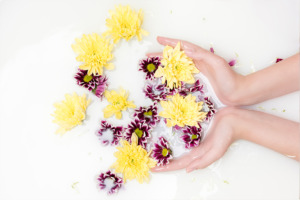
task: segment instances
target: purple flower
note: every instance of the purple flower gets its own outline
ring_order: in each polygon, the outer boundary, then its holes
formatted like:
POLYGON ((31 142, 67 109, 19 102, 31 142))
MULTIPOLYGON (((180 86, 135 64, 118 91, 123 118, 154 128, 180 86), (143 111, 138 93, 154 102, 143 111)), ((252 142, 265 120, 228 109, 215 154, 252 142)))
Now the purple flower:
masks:
POLYGON ((108 85, 107 81, 107 77, 99 75, 89 75, 87 74, 87 70, 84 70, 78 69, 78 71, 76 75, 73 77, 77 80, 77 84, 86 88, 90 91, 91 91, 98 97, 102 99, 103 97, 104 92, 108 85))
POLYGON ((233 66, 236 64, 236 60, 235 59, 231 60, 228 64, 230 64, 228 65, 232 67, 233 66))
POLYGON ((211 46, 210 51, 211 53, 215 53, 213 46, 212 48, 211 46))
POLYGON ((172 153, 172 152, 166 139, 162 137, 159 137, 159 142, 154 144, 154 147, 152 155, 155 160, 157 161, 157 165, 159 166, 161 165, 165 165, 169 163, 169 160, 173 158, 172 153))
POLYGON ((109 145, 107 144, 116 145, 119 143, 120 138, 122 138, 123 127, 115 127, 105 121, 101 121, 101 128, 98 132, 98 134, 100 137, 100 139, 104 145, 109 145))
POLYGON ((154 104, 148 107, 140 107, 140 108, 135 110, 135 112, 133 116, 139 118, 137 119, 142 120, 146 122, 146 124, 148 124, 152 126, 152 127, 156 125, 155 124, 159 122, 160 120, 158 116, 157 109, 157 105, 155 102, 154 104))
POLYGON ((105 76, 101 76, 101 78, 99 78, 97 85, 97 86, 94 92, 96 96, 100 98, 102 101, 103 95, 104 97, 104 92, 108 86, 107 79, 107 77, 105 76))
POLYGON ((276 59, 276 63, 277 63, 283 60, 284 59, 278 58, 276 59))
POLYGON ((86 88, 90 91, 94 90, 96 87, 99 80, 101 76, 99 75, 89 75, 87 74, 87 70, 84 70, 78 69, 78 71, 74 77, 77 81, 77 84, 86 88))
POLYGON ((203 109, 206 113, 207 111, 206 119, 204 120, 209 121, 210 121, 213 116, 216 112, 216 108, 215 110, 214 105, 207 96, 206 98, 205 96, 204 101, 203 109))
POLYGON ((151 137, 150 132, 151 127, 147 125, 144 120, 140 120, 136 119, 130 123, 127 128, 124 137, 127 141, 131 143, 131 137, 134 132, 138 137, 138 145, 141 145, 145 150, 147 147, 147 139, 151 137))
POLYGON ((151 80, 154 79, 154 75, 156 71, 160 64, 160 58, 158 57, 150 57, 140 61, 140 67, 139 71, 142 71, 146 73, 146 81, 147 79, 151 80))
POLYGON ((201 140, 202 134, 201 135, 202 128, 200 124, 199 123, 199 128, 195 127, 196 126, 190 127, 192 126, 186 126, 183 130, 184 135, 181 136, 181 137, 185 143, 185 148, 192 148, 198 146, 201 140))
POLYGON ((144 90, 145 96, 149 98, 153 101, 158 101, 158 102, 162 100, 166 100, 168 94, 166 90, 165 85, 161 84, 147 84, 144 90))
POLYGON ((110 170, 105 173, 101 173, 99 176, 98 181, 100 182, 99 185, 102 190, 106 188, 108 189, 108 194, 112 194, 116 192, 121 188, 123 183, 123 179, 122 178, 117 176, 117 175, 113 173, 110 170), (113 186, 110 186, 111 185, 113 186), (107 188, 108 187, 110 188, 107 188))

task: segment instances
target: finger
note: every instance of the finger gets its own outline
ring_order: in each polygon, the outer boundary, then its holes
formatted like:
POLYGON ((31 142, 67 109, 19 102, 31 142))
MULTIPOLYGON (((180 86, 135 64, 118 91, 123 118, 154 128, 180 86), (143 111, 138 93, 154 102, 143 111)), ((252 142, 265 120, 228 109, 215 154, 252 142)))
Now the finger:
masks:
POLYGON ((161 52, 150 52, 152 53, 147 53, 146 56, 149 57, 163 57, 163 53, 161 52))
POLYGON ((157 166, 151 169, 152 172, 162 172, 178 170, 186 168, 191 161, 189 154, 186 154, 185 156, 178 158, 180 159, 173 160, 168 164, 164 166, 157 166))
POLYGON ((181 49, 184 50, 195 50, 199 47, 198 46, 189 42, 177 39, 175 39, 164 37, 158 36, 157 39, 157 41, 161 44, 165 46, 168 45, 174 47, 176 46, 178 42, 181 42, 181 49))
POLYGON ((186 41, 175 39, 158 36, 157 39, 158 42, 163 45, 168 45, 174 47, 176 46, 178 42, 181 42, 181 48, 185 53, 187 56, 193 59, 204 60, 205 60, 217 57, 216 56, 216 55, 211 52, 200 47, 196 45, 186 41))
POLYGON ((159 172, 172 171, 181 169, 185 168, 193 161, 202 157, 208 150, 206 143, 203 143, 203 145, 201 145, 193 149, 187 154, 186 154, 179 158, 175 160, 173 160, 168 164, 164 166, 158 166, 151 169, 152 172, 159 172))
POLYGON ((213 150, 210 151, 205 154, 205 155, 200 158, 195 160, 190 163, 189 164, 186 169, 187 172, 191 172, 197 169, 201 169, 205 168, 220 158, 220 156, 218 152, 213 150))

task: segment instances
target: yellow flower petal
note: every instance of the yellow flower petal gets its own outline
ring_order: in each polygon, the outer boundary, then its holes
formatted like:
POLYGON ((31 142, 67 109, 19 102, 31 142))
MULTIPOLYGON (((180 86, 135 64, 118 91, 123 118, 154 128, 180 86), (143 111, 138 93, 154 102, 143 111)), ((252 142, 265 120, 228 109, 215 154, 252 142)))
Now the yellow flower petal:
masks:
POLYGON ((160 103, 162 107, 164 110, 158 114, 161 116, 167 119, 167 125, 168 127, 177 125, 181 127, 186 126, 184 125, 193 126, 197 126, 198 128, 198 122, 200 122, 204 119, 205 119, 207 113, 205 112, 201 112, 202 108, 203 102, 196 103, 196 97, 189 94, 188 96, 184 97, 183 97, 178 94, 177 94, 173 96, 172 97, 170 101, 161 101, 160 103))
POLYGON ((96 75, 97 74, 102 75, 103 73, 103 67, 106 67, 106 69, 113 69, 113 64, 109 63, 108 62, 112 60, 113 56, 111 52, 113 47, 109 40, 104 37, 94 33, 93 34, 87 35, 83 35, 81 39, 75 39, 75 44, 72 45, 72 50, 79 55, 76 58, 76 60, 83 63, 83 64, 78 67, 83 70, 88 70, 88 74, 90 75, 92 74, 96 75))
POLYGON ((129 144, 127 141, 121 140, 121 147, 117 147, 118 151, 114 153, 114 155, 117 159, 116 161, 111 167, 115 169, 116 173, 122 173, 123 175, 124 183, 127 180, 137 179, 139 183, 143 183, 145 181, 149 181, 149 169, 155 167, 156 163, 153 159, 150 158, 150 151, 149 153, 139 145, 137 145, 138 141, 138 139, 135 133, 134 132, 131 139, 133 143, 129 144))
POLYGON ((79 96, 75 93, 74 92, 72 96, 68 94, 65 95, 65 100, 59 103, 55 103, 54 106, 56 109, 52 115, 54 118, 53 122, 58 124, 59 126, 57 133, 61 133, 62 134, 76 126, 82 124, 82 122, 85 118, 85 114, 87 106, 90 104, 90 100, 87 100, 85 95, 81 96, 79 96))
POLYGON ((122 111, 124 111, 128 109, 129 108, 134 108, 136 107, 132 101, 127 101, 128 94, 125 89, 120 88, 120 92, 118 93, 115 91, 114 90, 110 91, 106 91, 105 90, 104 95, 109 103, 112 103, 106 107, 103 111, 104 113, 104 117, 107 118, 112 116, 115 115, 117 119, 121 119, 122 117, 122 111))
POLYGON ((193 76, 193 73, 199 73, 199 71, 195 66, 191 58, 187 57, 183 51, 180 51, 180 43, 179 41, 174 49, 172 47, 168 46, 165 47, 163 53, 163 58, 161 61, 161 67, 160 65, 154 75, 156 77, 161 77, 162 79, 162 83, 165 83, 167 80, 167 86, 172 89, 174 88, 181 87, 181 81, 185 82, 190 84, 195 82, 195 80, 193 76))
POLYGON ((109 29, 103 34, 106 36, 111 36, 113 39, 114 43, 116 43, 122 38, 126 40, 127 41, 131 39, 132 37, 137 36, 139 41, 140 40, 142 39, 142 35, 146 35, 146 31, 144 31, 141 27, 143 20, 143 13, 141 9, 140 9, 138 13, 130 8, 129 6, 116 6, 114 11, 109 11, 109 13, 111 18, 106 19, 106 25, 109 29))

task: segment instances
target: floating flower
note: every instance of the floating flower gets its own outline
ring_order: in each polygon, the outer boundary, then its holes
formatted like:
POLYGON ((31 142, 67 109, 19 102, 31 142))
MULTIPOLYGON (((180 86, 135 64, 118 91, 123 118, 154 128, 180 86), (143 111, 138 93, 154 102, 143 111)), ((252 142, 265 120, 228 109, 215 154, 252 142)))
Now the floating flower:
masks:
POLYGON ((78 71, 74 78, 77 80, 77 84, 86 88, 90 91, 95 90, 99 81, 101 77, 100 75, 92 75, 94 74, 88 75, 87 70, 84 70, 78 69, 78 71))
POLYGON ((202 128, 200 124, 199 125, 198 127, 192 126, 194 127, 188 126, 183 129, 184 136, 183 134, 181 137, 185 143, 185 148, 191 148, 195 147, 199 145, 201 140, 201 134, 202 128))
POLYGON ((79 66, 80 69, 89 71, 86 73, 89 75, 102 75, 103 73, 103 67, 104 67, 109 70, 114 68, 114 67, 113 63, 107 63, 112 60, 113 56, 111 52, 113 48, 113 44, 110 43, 110 40, 106 39, 106 38, 95 33, 87 35, 84 34, 81 39, 75 39, 76 43, 72 45, 72 50, 79 55, 76 58, 76 60, 83 63, 83 64, 79 66))
POLYGON ((101 120, 101 128, 98 132, 99 137, 100 135, 100 140, 101 140, 103 144, 108 145, 106 144, 116 145, 119 143, 119 139, 123 137, 122 136, 123 127, 119 126, 119 127, 117 126, 115 127, 103 120, 102 122, 101 120))
POLYGON ((158 102, 162 100, 166 100, 167 96, 169 95, 164 85, 162 84, 151 84, 151 83, 146 85, 144 90, 145 96, 149 98, 153 101, 158 101, 158 102))
POLYGON ((56 109, 52 115, 55 119, 54 118, 53 122, 58 124, 60 127, 57 131, 57 133, 62 133, 62 134, 76 126, 82 124, 82 122, 85 118, 85 114, 87 106, 90 104, 90 100, 87 100, 85 95, 81 96, 79 96, 75 93, 74 92, 72 96, 68 94, 65 95, 65 100, 59 103, 55 103, 54 105, 56 109))
POLYGON ((167 119, 167 125, 168 127, 177 125, 181 127, 186 126, 184 125, 193 126, 198 126, 198 122, 203 120, 206 116, 206 112, 201 112, 202 108, 203 102, 196 102, 196 97, 189 94, 188 96, 184 97, 180 96, 179 94, 175 94, 171 99, 170 101, 162 101, 160 102, 162 107, 163 107, 164 111, 160 112, 159 115, 167 119))
POLYGON ((103 98, 104 94, 105 91, 108 86, 107 79, 107 77, 105 76, 101 76, 101 77, 98 81, 97 86, 94 92, 96 96, 100 98, 101 99, 103 98))
POLYGON ((162 83, 163 83, 167 82, 167 86, 172 89, 173 87, 178 88, 176 87, 181 87, 181 81, 191 84, 195 82, 195 80, 193 76, 193 73, 197 73, 199 72, 197 68, 195 66, 191 58, 187 57, 185 53, 182 51, 180 51, 180 42, 179 42, 174 49, 172 47, 168 46, 165 47, 163 53, 163 58, 161 61, 161 65, 156 71, 154 76, 157 77, 162 77, 162 83))
POLYGON ((142 35, 147 35, 148 33, 144 30, 141 27, 143 20, 143 14, 141 8, 138 13, 131 9, 130 6, 123 6, 119 5, 121 6, 116 6, 114 11, 110 11, 110 17, 112 18, 106 19, 106 25, 108 28, 104 35, 110 35, 113 39, 114 43, 116 43, 122 38, 123 38, 127 41, 131 39, 132 37, 137 36, 137 37, 139 41, 142 39, 142 35))
POLYGON ((157 161, 157 165, 159 166, 161 165, 165 165, 169 163, 169 160, 173 159, 172 152, 166 139, 162 137, 159 137, 159 143, 156 143, 154 144, 155 148, 153 150, 153 155, 152 153, 153 158, 157 161))
POLYGON ((148 79, 152 80, 154 77, 154 75, 160 64, 160 58, 158 57, 149 57, 149 58, 142 60, 139 65, 140 65, 140 67, 139 71, 142 71, 146 73, 146 80, 148 79))
POLYGON ((117 159, 115 163, 113 164, 112 168, 115 168, 116 173, 122 173, 124 181, 125 183, 127 179, 131 180, 136 178, 139 182, 143 184, 144 180, 149 181, 149 169, 155 167, 156 163, 156 162, 148 156, 152 153, 150 151, 148 154, 146 150, 141 147, 143 146, 138 145, 138 138, 136 134, 134 133, 131 138, 131 143, 130 145, 127 141, 121 140, 121 143, 122 147, 117 147, 118 151, 114 153, 114 155, 117 159))
POLYGON ((105 119, 106 118, 108 118, 115 114, 115 115, 117 119, 121 119, 122 117, 122 111, 124 111, 128 108, 134 108, 136 107, 133 102, 134 101, 127 101, 128 95, 128 94, 124 89, 120 89, 120 93, 119 94, 115 91, 114 90, 110 91, 105 90, 104 94, 108 102, 112 103, 109 105, 103 110, 105 119))
POLYGON ((108 194, 112 194, 117 192, 122 186, 123 182, 122 178, 117 176, 117 175, 113 173, 110 170, 105 173, 101 173, 99 176, 98 180, 100 183, 99 182, 100 189, 108 189, 108 194))
POLYGON ((277 63, 283 60, 284 59, 278 58, 276 59, 276 63, 277 63))
POLYGON ((147 139, 151 137, 150 132, 151 127, 146 124, 145 121, 136 119, 134 121, 129 124, 126 130, 124 137, 126 140, 130 142, 131 139, 133 134, 136 134, 138 138, 138 145, 140 145, 144 148, 146 149, 147 147, 147 139))
POLYGON ((159 116, 158 118, 157 108, 156 104, 155 104, 148 107, 140 107, 140 108, 135 110, 135 112, 133 116, 138 118, 138 119, 146 122, 146 124, 153 126, 158 122, 160 121, 159 116))
POLYGON ((214 105, 211 100, 207 97, 204 98, 203 110, 204 112, 208 112, 207 113, 205 120, 208 121, 211 119, 216 112, 216 108, 215 110, 214 105))

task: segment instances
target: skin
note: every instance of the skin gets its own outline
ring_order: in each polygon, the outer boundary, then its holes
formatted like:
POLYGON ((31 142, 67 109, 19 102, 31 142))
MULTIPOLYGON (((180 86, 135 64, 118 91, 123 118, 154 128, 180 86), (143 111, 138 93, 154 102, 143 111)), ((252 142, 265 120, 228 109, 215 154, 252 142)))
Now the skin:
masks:
MULTIPOLYGON (((194 44, 188 42, 170 38, 158 37, 157 39, 160 44, 175 47, 178 42, 181 42, 181 47, 188 57, 192 58, 196 66, 209 80, 217 95, 221 102, 229 106, 218 111, 214 118, 212 126, 207 135, 200 145, 187 154, 167 164, 169 165, 152 168, 153 172, 171 171, 186 168, 187 172, 207 167, 225 154, 228 148, 234 141, 242 139, 247 140, 266 147, 299 161, 300 159, 300 137, 299 133, 300 125, 298 123, 277 117, 261 112, 248 110, 239 108, 237 106, 251 105, 296 91, 300 90, 299 77, 299 53, 269 67, 246 76, 243 76, 233 71, 226 61, 221 57, 194 44)), ((147 56, 161 56, 161 53, 151 53, 147 56)))

